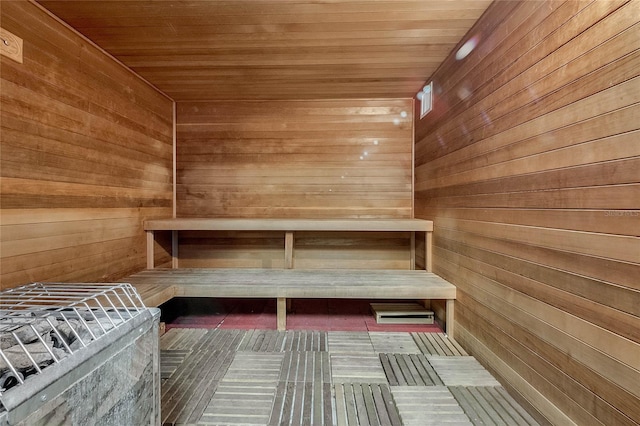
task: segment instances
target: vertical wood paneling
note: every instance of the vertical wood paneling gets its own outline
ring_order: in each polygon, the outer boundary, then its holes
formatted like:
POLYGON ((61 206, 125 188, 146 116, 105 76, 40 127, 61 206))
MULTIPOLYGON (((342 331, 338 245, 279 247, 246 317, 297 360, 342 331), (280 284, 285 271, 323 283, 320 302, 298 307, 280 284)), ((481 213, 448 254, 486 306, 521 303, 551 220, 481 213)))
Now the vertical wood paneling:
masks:
MULTIPOLYGON (((179 217, 392 218, 412 218, 412 100, 337 100, 330 101, 178 102, 177 135, 177 213, 179 217)), ((313 233, 296 235, 297 258, 293 261, 299 267, 367 267, 409 268, 408 236, 338 235, 318 239, 313 233)), ((282 253, 284 235, 269 236, 243 235, 235 240, 221 234, 217 242, 186 233, 181 254, 188 255, 181 265, 216 266, 281 267, 283 259, 273 257, 273 253, 282 253), (246 253, 248 243, 254 252, 246 253), (245 255, 237 251, 244 247, 245 255)))
POLYGON ((32 3, 24 0, 2 3, 1 26, 24 38, 24 64, 1 58, 1 183, 1 287, 6 288, 34 281, 98 281, 116 279, 145 267, 145 237, 142 227, 143 218, 171 215, 172 155, 171 150, 172 102, 70 29, 32 3))
POLYGON ((477 35, 480 41, 475 50, 461 61, 450 55, 433 77, 436 96, 433 111, 422 120, 416 120, 416 185, 415 217, 435 220, 434 271, 458 286, 456 338, 553 423, 562 423, 570 419, 579 424, 636 424, 640 422, 640 333, 640 285, 640 182, 638 178, 640 125, 640 1, 511 2, 512 10, 505 17, 505 2, 495 2, 466 38, 477 35))

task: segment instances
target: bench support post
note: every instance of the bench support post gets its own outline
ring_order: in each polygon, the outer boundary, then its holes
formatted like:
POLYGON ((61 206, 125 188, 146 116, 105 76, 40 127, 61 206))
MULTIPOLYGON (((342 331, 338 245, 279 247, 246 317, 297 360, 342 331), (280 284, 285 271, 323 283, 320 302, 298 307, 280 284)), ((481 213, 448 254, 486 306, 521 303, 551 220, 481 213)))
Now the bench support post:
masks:
POLYGON ((293 269, 294 260, 293 256, 294 242, 294 233, 291 231, 287 231, 285 234, 285 250, 284 269, 293 269))
POLYGON ((286 318, 287 298, 277 298, 277 330, 282 331, 286 330, 286 318))
POLYGON ((146 265, 147 269, 154 269, 154 242, 155 244, 154 231, 152 230, 146 230, 146 251, 147 263, 146 265))
POLYGON ((416 266, 416 244, 415 231, 410 233, 410 268, 411 270, 415 270, 416 266))
POLYGON ((430 230, 425 233, 425 270, 428 272, 432 272, 432 256, 433 234, 430 230))
POLYGON ((454 338, 453 334, 454 332, 454 299, 446 299, 446 333, 449 337, 454 338))
POLYGON ((179 255, 178 250, 179 242, 178 235, 178 231, 174 230, 172 232, 172 268, 175 269, 179 267, 178 264, 179 255))

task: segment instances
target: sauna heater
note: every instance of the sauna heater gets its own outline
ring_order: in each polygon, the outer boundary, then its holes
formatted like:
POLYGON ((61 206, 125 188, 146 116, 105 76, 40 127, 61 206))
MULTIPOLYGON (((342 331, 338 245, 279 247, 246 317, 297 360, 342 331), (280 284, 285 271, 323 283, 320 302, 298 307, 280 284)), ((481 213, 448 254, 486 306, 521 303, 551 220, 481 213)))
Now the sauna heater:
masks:
POLYGON ((36 283, 0 292, 0 425, 160 425, 159 340, 158 333, 159 309, 146 308, 134 287, 129 284, 36 283))

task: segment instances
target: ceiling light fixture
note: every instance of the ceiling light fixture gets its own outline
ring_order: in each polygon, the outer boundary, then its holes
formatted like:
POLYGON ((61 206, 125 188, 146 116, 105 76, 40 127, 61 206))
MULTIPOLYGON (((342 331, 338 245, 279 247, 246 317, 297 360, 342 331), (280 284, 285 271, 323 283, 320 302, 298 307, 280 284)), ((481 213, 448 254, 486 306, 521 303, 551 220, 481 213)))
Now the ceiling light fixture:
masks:
POLYGON ((456 60, 461 60, 467 57, 477 46, 479 41, 479 35, 474 35, 461 46, 458 50, 456 54, 456 60))

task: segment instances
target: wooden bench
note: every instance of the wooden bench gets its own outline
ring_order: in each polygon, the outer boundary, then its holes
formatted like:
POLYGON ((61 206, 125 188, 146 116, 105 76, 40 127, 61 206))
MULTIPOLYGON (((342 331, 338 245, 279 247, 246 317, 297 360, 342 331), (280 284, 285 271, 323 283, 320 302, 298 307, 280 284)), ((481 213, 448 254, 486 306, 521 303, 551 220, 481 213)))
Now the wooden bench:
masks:
POLYGON ((335 220, 331 219, 306 220, 294 219, 173 219, 146 220, 145 227, 147 234, 147 270, 123 279, 137 287, 146 305, 157 306, 175 297, 218 297, 277 298, 277 329, 286 329, 286 309, 287 299, 298 298, 354 298, 377 299, 446 299, 446 330, 451 335, 453 328, 454 300, 456 296, 456 287, 431 272, 431 246, 433 226, 431 221, 408 219, 335 220), (294 269, 294 235, 296 231, 393 232, 410 232, 411 238, 410 248, 411 270, 294 269), (179 231, 283 231, 283 252, 285 269, 235 268, 179 268, 178 245, 179 231), (155 231, 172 231, 172 268, 154 268, 155 231), (425 233, 425 270, 415 270, 415 241, 417 232, 425 233))
POLYGON ((154 244, 156 231, 172 231, 172 267, 179 268, 179 259, 178 244, 180 231, 278 231, 283 232, 285 268, 289 269, 293 267, 295 233, 307 231, 328 232, 411 232, 411 265, 415 265, 415 232, 425 233, 425 269, 431 271, 431 243, 433 228, 433 222, 417 219, 316 219, 312 220, 304 219, 225 219, 173 218, 167 219, 146 220, 144 224, 144 228, 147 234, 147 269, 154 269, 154 244))

